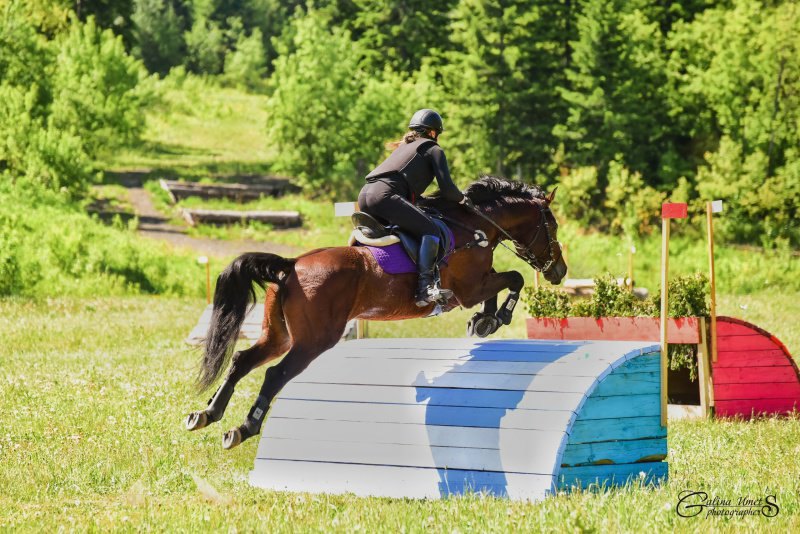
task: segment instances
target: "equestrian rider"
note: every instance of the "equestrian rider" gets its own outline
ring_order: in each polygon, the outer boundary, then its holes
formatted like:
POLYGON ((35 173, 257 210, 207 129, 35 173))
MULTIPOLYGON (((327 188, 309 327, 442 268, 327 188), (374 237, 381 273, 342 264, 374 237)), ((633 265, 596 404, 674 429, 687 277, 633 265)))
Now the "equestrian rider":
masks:
POLYGON ((366 177, 367 184, 361 190, 358 200, 360 210, 389 225, 395 225, 419 238, 420 246, 417 265, 419 276, 415 300, 417 306, 424 307, 433 301, 435 264, 439 247, 438 227, 415 203, 435 178, 442 198, 465 205, 470 201, 453 183, 444 152, 436 141, 444 128, 441 116, 431 109, 422 109, 414 113, 409 123, 409 131, 398 148, 366 177))

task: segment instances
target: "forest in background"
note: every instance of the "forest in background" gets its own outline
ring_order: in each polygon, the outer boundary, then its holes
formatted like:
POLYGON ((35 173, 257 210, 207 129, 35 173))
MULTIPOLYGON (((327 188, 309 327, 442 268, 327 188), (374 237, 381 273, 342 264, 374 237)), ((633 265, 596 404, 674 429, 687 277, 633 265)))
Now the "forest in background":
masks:
MULTIPOLYGON (((4 294, 26 270, 14 256, 30 232, 53 233, 41 226, 51 215, 26 216, 17 207, 29 204, 80 213, 89 185, 101 179, 100 156, 140 143, 147 110, 163 104, 163 78, 174 88, 191 78, 266 96, 264 143, 274 148, 269 170, 296 177, 310 197, 350 200, 363 182, 363 176, 386 155, 385 142, 400 137, 413 110, 428 106, 442 111, 446 129, 442 141, 458 184, 464 185, 486 172, 560 188, 557 204, 563 218, 635 241, 656 229, 662 200, 687 201, 698 215, 707 199, 723 199, 727 208, 718 230, 723 240, 782 249, 799 247, 800 161, 800 12, 796 2, 756 0, 660 2, 607 0, 551 1, 447 0, 435 3, 421 0, 322 0, 303 2, 268 0, 106 0, 98 2, 55 0, 0 0, 0 246, 0 272, 7 273, 4 294)), ((104 270, 109 260, 129 280, 128 253, 92 259, 104 270)), ((138 254, 137 278, 153 263, 149 254, 138 254)), ((75 247, 88 247, 85 237, 74 238, 75 247)))

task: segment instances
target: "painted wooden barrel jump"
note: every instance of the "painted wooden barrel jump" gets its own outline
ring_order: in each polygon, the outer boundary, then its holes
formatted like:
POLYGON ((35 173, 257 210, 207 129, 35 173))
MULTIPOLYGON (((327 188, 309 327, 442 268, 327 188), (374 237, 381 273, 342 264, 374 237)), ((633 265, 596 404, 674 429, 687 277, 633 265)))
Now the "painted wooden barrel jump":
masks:
POLYGON ((538 500, 562 488, 621 485, 632 479, 658 483, 668 475, 666 428, 661 426, 659 347, 650 342, 433 339, 368 339, 343 342, 321 356, 281 392, 266 420, 250 480, 252 485, 277 490, 323 493, 352 493, 362 496, 437 498, 475 492, 523 500, 538 500))
POLYGON ((717 318, 717 361, 712 362, 714 390, 715 414, 719 416, 739 416, 750 417, 753 413, 780 414, 800 409, 800 375, 797 366, 785 346, 774 336, 755 325, 739 319, 721 316, 717 318))

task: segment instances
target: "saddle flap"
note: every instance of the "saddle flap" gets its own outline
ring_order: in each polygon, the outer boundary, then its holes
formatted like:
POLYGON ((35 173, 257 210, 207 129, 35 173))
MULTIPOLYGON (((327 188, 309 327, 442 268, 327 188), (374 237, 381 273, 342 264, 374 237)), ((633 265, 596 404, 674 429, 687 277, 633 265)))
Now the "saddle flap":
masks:
POLYGON ((354 228, 360 231, 363 236, 369 239, 379 239, 389 235, 389 232, 387 228, 373 217, 363 212, 356 212, 351 215, 351 221, 354 228))
POLYGON ((358 228, 354 228, 348 241, 348 246, 353 246, 359 243, 365 245, 377 247, 386 247, 396 243, 400 242, 399 236, 393 235, 388 235, 378 238, 370 238, 364 235, 364 233, 358 228))

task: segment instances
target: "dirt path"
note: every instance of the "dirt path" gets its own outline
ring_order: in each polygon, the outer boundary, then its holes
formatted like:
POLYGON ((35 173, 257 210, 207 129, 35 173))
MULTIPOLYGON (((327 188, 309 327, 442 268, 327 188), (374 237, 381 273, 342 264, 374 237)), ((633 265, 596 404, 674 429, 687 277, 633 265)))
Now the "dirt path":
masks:
POLYGON ((245 252, 270 252, 283 255, 295 255, 298 251, 290 246, 252 241, 229 241, 205 238, 188 237, 186 227, 171 225, 167 218, 157 210, 152 201, 149 192, 141 187, 141 181, 131 179, 121 183, 128 188, 128 197, 139 220, 138 233, 144 237, 168 242, 178 248, 189 249, 199 254, 215 257, 226 257, 235 256, 245 252))

